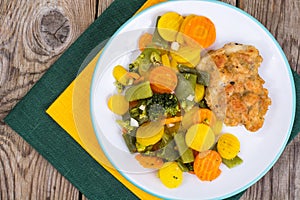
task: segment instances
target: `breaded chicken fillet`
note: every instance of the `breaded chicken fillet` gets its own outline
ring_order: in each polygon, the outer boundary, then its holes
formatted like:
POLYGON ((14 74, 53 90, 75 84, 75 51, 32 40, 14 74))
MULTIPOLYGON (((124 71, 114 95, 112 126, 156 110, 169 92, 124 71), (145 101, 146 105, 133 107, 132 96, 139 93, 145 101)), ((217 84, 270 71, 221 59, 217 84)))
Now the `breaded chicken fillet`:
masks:
POLYGON ((258 70, 263 60, 255 46, 230 43, 219 49, 209 52, 210 57, 215 63, 219 73, 216 73, 211 76, 211 81, 212 87, 207 88, 206 100, 209 106, 214 107, 216 114, 224 112, 224 123, 229 126, 244 125, 247 130, 254 132, 261 128, 264 122, 264 118, 268 109, 271 104, 271 100, 268 95, 268 90, 262 86, 266 82, 258 75, 258 70), (226 105, 222 105, 225 99, 226 105), (223 94, 225 97, 222 98, 223 94))

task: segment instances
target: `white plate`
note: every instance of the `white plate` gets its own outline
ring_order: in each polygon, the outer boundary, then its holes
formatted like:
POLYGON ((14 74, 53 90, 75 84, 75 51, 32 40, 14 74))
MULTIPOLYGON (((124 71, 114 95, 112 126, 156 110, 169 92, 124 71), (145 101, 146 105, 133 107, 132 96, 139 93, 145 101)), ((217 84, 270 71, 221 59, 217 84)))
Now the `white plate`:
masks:
POLYGON ((284 149, 292 128, 295 112, 295 88, 289 64, 282 50, 274 38, 262 24, 248 14, 233 6, 217 1, 170 1, 153 7, 136 15, 120 28, 108 42, 98 62, 93 76, 91 92, 91 113, 94 129, 100 145, 105 154, 116 169, 130 182, 148 193, 164 199, 218 199, 230 197, 248 188, 262 177, 275 163, 284 149), (253 45, 258 48, 264 60, 260 68, 259 73, 266 82, 265 86, 269 91, 269 95, 273 101, 267 114, 264 125, 260 130, 254 133, 247 132, 243 127, 226 128, 222 130, 235 134, 241 141, 240 157, 244 160, 243 164, 233 169, 228 169, 223 166, 221 176, 211 182, 202 182, 196 176, 185 173, 183 184, 175 189, 169 189, 162 185, 154 172, 150 172, 142 168, 128 151, 115 120, 115 116, 107 109, 107 99, 115 90, 113 83, 112 70, 115 65, 120 64, 127 66, 137 56, 138 52, 134 51, 137 47, 137 40, 141 33, 147 31, 152 32, 155 24, 156 17, 168 11, 174 11, 183 15, 194 14, 207 16, 215 23, 217 32, 217 40, 211 48, 215 49, 221 47, 226 43, 231 42, 253 45))

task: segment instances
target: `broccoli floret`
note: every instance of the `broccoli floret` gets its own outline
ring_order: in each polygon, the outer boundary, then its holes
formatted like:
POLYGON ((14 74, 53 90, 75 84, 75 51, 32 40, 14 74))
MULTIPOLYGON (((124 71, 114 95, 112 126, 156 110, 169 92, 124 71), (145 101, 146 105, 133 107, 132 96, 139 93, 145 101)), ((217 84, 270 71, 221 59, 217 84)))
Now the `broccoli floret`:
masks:
POLYGON ((149 120, 154 121, 169 116, 176 116, 177 113, 181 111, 178 104, 178 100, 174 94, 154 94, 153 96, 147 99, 141 100, 140 100, 136 106, 130 109, 129 113, 131 118, 135 119, 139 124, 140 125, 148 121, 149 120))
POLYGON ((152 104, 150 105, 149 105, 147 110, 148 114, 150 120, 153 121, 163 118, 165 116, 165 112, 166 112, 164 108, 161 105, 157 104, 152 104))
MULTIPOLYGON (((169 94, 165 93, 166 94, 153 94, 153 96, 152 97, 148 99, 147 105, 147 109, 148 111, 155 105, 159 105, 160 109, 164 111, 164 115, 166 116, 170 115, 171 116, 175 116, 180 110, 177 97, 173 94, 169 94)), ((156 108, 153 110, 159 110, 158 106, 153 107, 156 108)), ((160 112, 161 114, 161 111, 160 112)))

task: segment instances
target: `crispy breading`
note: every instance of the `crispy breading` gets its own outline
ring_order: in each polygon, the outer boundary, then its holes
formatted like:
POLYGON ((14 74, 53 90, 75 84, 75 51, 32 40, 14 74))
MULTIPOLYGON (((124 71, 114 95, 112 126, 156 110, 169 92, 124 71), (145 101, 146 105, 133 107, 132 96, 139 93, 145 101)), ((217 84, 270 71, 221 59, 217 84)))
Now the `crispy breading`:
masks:
MULTIPOLYGON (((258 70, 263 60, 257 49, 254 46, 230 43, 217 50, 209 52, 210 57, 215 63, 219 73, 219 77, 213 76, 211 81, 214 86, 221 85, 224 89, 226 104, 226 109, 224 123, 229 126, 236 126, 241 124, 245 126, 246 129, 253 132, 259 130, 263 125, 265 116, 269 106, 271 104, 271 100, 268 95, 268 90, 262 86, 266 82, 258 75, 258 70)), ((220 98, 220 94, 216 93, 216 91, 222 91, 212 87, 207 89, 206 99, 209 106, 212 106, 216 103, 214 99, 220 98)))

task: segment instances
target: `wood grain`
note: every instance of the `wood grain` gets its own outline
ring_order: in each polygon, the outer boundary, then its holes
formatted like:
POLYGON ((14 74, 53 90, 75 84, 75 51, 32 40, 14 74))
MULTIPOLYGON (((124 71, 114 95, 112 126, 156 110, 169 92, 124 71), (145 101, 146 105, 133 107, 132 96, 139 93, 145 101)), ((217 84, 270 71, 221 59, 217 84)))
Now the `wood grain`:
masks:
POLYGON ((300 50, 299 52, 300 44, 300 13, 300 0, 240 0, 238 6, 253 16, 261 22, 274 36, 277 40, 284 51, 287 57, 290 64, 291 68, 300 73, 300 68, 299 64, 300 60, 300 50))
POLYGON ((35 1, 1 0, 0 3, 0 107, 0 199, 78 199, 82 196, 79 191, 63 177, 42 157, 11 129, 3 123, 3 119, 17 102, 21 99, 51 65, 86 28, 94 21, 96 10, 96 0, 58 0, 54 1, 40 0, 35 1))
MULTIPOLYGON (((27 1, 13 0, 0 0, 0 124, 0 199, 69 199, 87 199, 63 177, 27 143, 3 122, 3 119, 13 107, 29 90, 40 78, 43 74, 84 30, 108 7, 113 0, 31 0, 27 1)), ((299 26, 300 18, 300 0, 224 0, 222 1, 238 6, 255 17, 270 30, 282 47, 292 68, 300 72, 300 30, 299 26)), ((260 180, 246 191, 241 199, 300 199, 300 167, 300 160, 299 156, 300 150, 300 136, 298 136, 286 149, 272 169, 260 180)))
MULTIPOLYGON (((259 20, 275 37, 285 53, 292 69, 300 73, 300 29, 299 25, 300 19, 300 0, 263 0, 265 1, 257 0, 240 0, 238 6, 259 20)), ((289 144, 278 161, 270 171, 259 181, 249 189, 247 191, 242 198, 246 200, 253 199, 276 199, 280 200, 285 199, 300 199, 300 168, 298 167, 300 163, 299 153, 300 149, 299 142, 300 144, 300 136, 298 135, 291 144, 289 144)))

